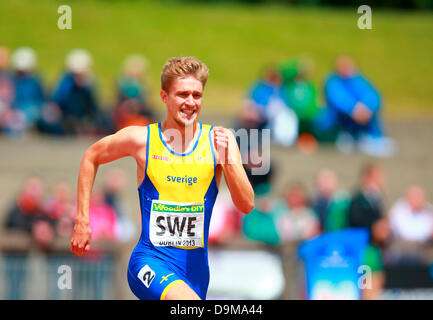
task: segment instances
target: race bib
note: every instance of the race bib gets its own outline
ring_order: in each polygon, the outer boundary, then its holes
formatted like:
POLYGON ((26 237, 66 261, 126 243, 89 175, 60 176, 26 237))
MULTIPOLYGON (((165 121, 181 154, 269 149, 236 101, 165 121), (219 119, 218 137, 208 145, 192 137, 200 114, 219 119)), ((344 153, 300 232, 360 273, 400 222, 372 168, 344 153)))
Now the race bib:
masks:
POLYGON ((166 201, 153 200, 151 206, 149 232, 150 240, 154 246, 173 246, 190 248, 197 247, 203 247, 204 213, 204 203, 182 203, 166 201))

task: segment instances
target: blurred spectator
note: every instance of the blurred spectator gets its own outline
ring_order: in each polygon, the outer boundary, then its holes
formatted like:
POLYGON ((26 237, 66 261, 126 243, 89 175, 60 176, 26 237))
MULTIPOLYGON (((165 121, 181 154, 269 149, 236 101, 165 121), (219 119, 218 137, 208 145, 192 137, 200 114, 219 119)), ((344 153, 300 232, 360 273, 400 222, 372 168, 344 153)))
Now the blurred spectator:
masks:
POLYGON ((127 179, 125 172, 119 168, 112 168, 108 173, 105 178, 103 186, 104 202, 114 209, 117 221, 115 231, 115 239, 126 242, 132 240, 136 233, 137 232, 136 227, 130 218, 130 213, 126 204, 122 200, 122 196, 121 194, 124 190, 127 183, 126 179, 127 179))
POLYGON ((18 230, 30 233, 35 217, 43 215, 43 212, 45 186, 43 180, 39 177, 35 176, 31 176, 24 181, 22 186, 18 192, 16 198, 7 214, 6 221, 6 228, 10 230, 18 230))
POLYGON ((284 189, 284 199, 279 200, 276 211, 281 214, 282 218, 279 224, 279 233, 281 234, 284 241, 301 241, 309 239, 319 234, 320 230, 320 224, 313 211, 309 206, 307 194, 303 186, 299 183, 291 183, 284 189))
POLYGON ((286 146, 291 146, 296 140, 298 133, 298 120, 294 111, 287 107, 283 99, 282 84, 282 78, 276 66, 272 65, 265 68, 263 74, 258 81, 255 82, 249 90, 245 104, 241 112, 238 128, 253 129, 257 129, 261 130, 267 128, 271 130, 271 139, 276 143, 286 146))
POLYGON ((118 96, 116 106, 112 114, 112 119, 116 131, 130 125, 140 125, 144 126, 154 121, 154 116, 149 104, 149 98, 147 89, 144 84, 144 80, 147 64, 145 59, 139 55, 131 55, 125 60, 123 68, 123 73, 116 86, 118 96))
POLYGON ((314 67, 312 60, 305 58, 298 59, 284 61, 278 65, 283 79, 282 93, 287 104, 290 108, 294 110, 299 120, 299 134, 306 133, 315 134, 315 128, 312 122, 319 109, 317 98, 317 90, 312 80, 311 80, 314 67))
POLYGON ((45 185, 42 179, 36 176, 31 176, 25 180, 22 187, 19 191, 15 201, 12 206, 7 215, 6 222, 6 229, 11 230, 24 231, 33 237, 34 243, 44 250, 49 250, 54 239, 55 233, 54 227, 55 225, 55 218, 49 216, 45 210, 45 185))
POLYGON ((320 170, 316 176, 316 190, 313 198, 312 205, 315 212, 319 219, 322 231, 324 232, 340 230, 348 226, 348 208, 350 201, 350 194, 343 190, 338 190, 338 178, 334 171, 326 168, 320 170))
POLYGON ((378 299, 385 284, 385 279, 383 259, 381 250, 385 245, 390 236, 390 229, 388 220, 384 215, 383 199, 384 175, 382 170, 378 165, 372 164, 367 164, 363 169, 361 175, 361 183, 360 188, 353 196, 349 208, 349 227, 360 228, 365 228, 369 233, 369 244, 363 255, 363 265, 369 266, 372 272, 371 288, 364 290, 363 294, 365 299, 378 299))
MULTIPOLYGON (((12 99, 9 110, 3 119, 3 128, 4 132, 11 136, 19 136, 32 127, 40 117, 41 110, 45 101, 42 83, 40 78, 36 73, 37 59, 36 54, 32 48, 26 47, 20 47, 13 53, 12 58, 13 73, 11 77, 11 81, 13 86, 12 93, 12 99)), ((11 88, 6 89, 6 95, 11 94, 11 88)))
POLYGON ((8 69, 9 68, 10 52, 7 47, 0 46, 0 133, 2 133, 4 128, 6 127, 12 113, 11 108, 14 96, 14 90, 12 81, 11 76, 8 69))
POLYGON ((92 192, 90 203, 89 211, 90 223, 90 227, 92 231, 92 239, 96 240, 98 239, 113 240, 117 240, 116 229, 118 221, 117 222, 116 214, 113 207, 106 203, 104 198, 104 194, 102 190, 96 187, 92 192))
POLYGON ((70 186, 64 182, 60 182, 55 185, 51 194, 46 202, 45 209, 47 213, 51 218, 56 220, 56 234, 62 237, 70 237, 73 228, 74 218, 74 202, 73 193, 70 186))
POLYGON ((431 241, 433 236, 433 206, 426 201, 426 195, 424 189, 417 185, 411 185, 408 189, 404 198, 398 199, 391 209, 390 212, 390 224, 392 233, 395 239, 412 242, 426 243, 431 241))
POLYGON ((32 228, 32 236, 35 243, 42 249, 48 252, 52 250, 52 246, 55 238, 55 231, 53 226, 54 222, 44 219, 40 219, 35 221, 32 228))
MULTIPOLYGON (((90 250, 89 254, 84 255, 80 257, 80 267, 76 272, 76 278, 83 282, 93 281, 95 299, 100 299, 104 294, 104 286, 99 285, 112 281, 112 271, 114 267, 114 262, 110 252, 106 250, 103 246, 93 245, 90 250)), ((118 222, 114 208, 105 201, 104 193, 101 188, 95 187, 91 195, 89 210, 90 227, 92 234, 92 240, 96 241, 100 240, 110 242, 118 240, 116 231, 118 222)), ((75 300, 79 294, 79 289, 73 292, 75 300)), ((74 220, 76 213, 76 205, 74 208, 74 220)), ((82 282, 81 286, 86 286, 82 282)))
POLYGON ((279 234, 278 225, 280 221, 282 212, 276 210, 276 202, 272 195, 272 188, 270 184, 266 183, 258 184, 254 189, 255 195, 255 207, 249 214, 243 217, 242 228, 243 233, 246 238, 251 240, 256 241, 273 246, 280 244, 283 240, 279 234))
POLYGON ((255 128, 259 129, 263 128, 268 124, 269 116, 267 108, 269 106, 271 99, 281 97, 281 90, 282 78, 274 66, 267 66, 264 71, 262 76, 251 86, 247 95, 246 106, 246 110, 251 111, 244 114, 246 123, 252 123, 248 126, 244 126, 247 128, 255 128))
POLYGON ((240 212, 237 210, 232 201, 228 189, 225 187, 220 189, 212 213, 212 217, 209 229, 209 244, 225 244, 237 237, 240 233, 242 216, 240 212))
POLYGON ((381 115, 381 107, 382 103, 380 95, 370 82, 357 71, 356 65, 353 59, 347 56, 339 56, 336 61, 335 72, 331 73, 326 80, 324 87, 325 98, 330 111, 336 114, 337 119, 340 130, 339 136, 337 140, 337 146, 343 153, 351 153, 356 146, 362 151, 370 155, 377 156, 392 156, 396 151, 396 146, 393 140, 385 136, 381 115))
POLYGON ((67 55, 65 63, 67 71, 61 77, 59 81, 49 104, 43 109, 42 118, 38 125, 39 130, 45 133, 62 135, 65 134, 105 134, 111 131, 109 122, 100 109, 96 99, 95 88, 95 83, 92 72, 92 59, 90 55, 86 50, 80 49, 74 49, 67 55))

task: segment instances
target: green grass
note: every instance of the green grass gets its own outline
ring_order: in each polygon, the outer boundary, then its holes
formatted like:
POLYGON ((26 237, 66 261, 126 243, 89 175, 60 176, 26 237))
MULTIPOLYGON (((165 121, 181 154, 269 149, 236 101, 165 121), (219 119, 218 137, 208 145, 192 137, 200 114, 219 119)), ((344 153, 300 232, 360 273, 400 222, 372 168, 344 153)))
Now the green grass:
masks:
POLYGON ((314 79, 318 86, 323 85, 323 79, 330 70, 334 59, 340 53, 350 54, 357 60, 362 71, 380 90, 384 97, 386 114, 391 115, 433 113, 433 60, 433 14, 420 12, 384 11, 373 9, 373 30, 361 30, 357 28, 358 15, 355 9, 320 9, 264 5, 220 4, 188 4, 174 1, 91 1, 6 0, 0 2, 0 45, 6 45, 14 49, 22 45, 34 46, 38 53, 39 64, 48 86, 53 86, 62 68, 65 54, 71 49, 77 47, 89 49, 95 59, 94 68, 99 80, 100 94, 104 102, 109 102, 113 97, 113 82, 120 69, 123 58, 131 53, 140 53, 146 56, 150 64, 148 79, 153 101, 160 106, 158 95, 160 69, 168 57, 180 55, 194 55, 206 62, 210 69, 211 75, 206 89, 205 108, 214 112, 234 113, 239 107, 245 91, 265 64, 304 54, 310 55, 317 63, 314 79), (72 9, 72 30, 61 31, 57 27, 57 7, 68 3, 72 9))

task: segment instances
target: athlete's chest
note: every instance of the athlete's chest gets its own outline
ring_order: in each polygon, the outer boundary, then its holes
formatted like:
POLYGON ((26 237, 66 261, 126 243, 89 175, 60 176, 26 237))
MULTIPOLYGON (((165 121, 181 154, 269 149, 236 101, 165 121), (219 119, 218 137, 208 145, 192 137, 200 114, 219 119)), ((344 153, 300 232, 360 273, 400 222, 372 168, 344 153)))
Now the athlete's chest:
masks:
POLYGON ((166 190, 198 192, 208 187, 215 174, 215 170, 213 158, 209 156, 209 150, 199 148, 189 155, 185 156, 174 155, 166 152, 150 152, 148 162, 146 173, 157 188, 163 188, 166 190))

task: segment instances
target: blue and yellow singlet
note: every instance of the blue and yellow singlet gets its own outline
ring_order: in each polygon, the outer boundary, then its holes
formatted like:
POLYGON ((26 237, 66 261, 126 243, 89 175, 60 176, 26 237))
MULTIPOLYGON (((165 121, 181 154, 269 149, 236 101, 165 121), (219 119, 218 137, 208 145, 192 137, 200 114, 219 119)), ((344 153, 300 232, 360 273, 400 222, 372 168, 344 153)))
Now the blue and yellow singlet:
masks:
POLYGON ((209 271, 207 250, 209 226, 213 207, 217 196, 218 190, 216 178, 216 170, 215 155, 211 137, 212 126, 199 123, 199 132, 198 137, 191 151, 183 154, 174 152, 165 142, 162 136, 160 123, 155 123, 147 126, 148 131, 145 176, 142 183, 138 189, 142 222, 142 232, 138 243, 132 253, 128 267, 128 281, 131 289, 136 296, 141 299, 163 299, 168 289, 180 281, 186 282, 201 298, 205 299, 209 281, 209 271))

